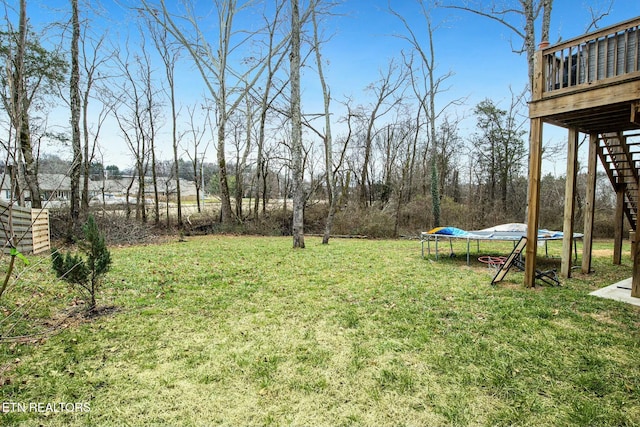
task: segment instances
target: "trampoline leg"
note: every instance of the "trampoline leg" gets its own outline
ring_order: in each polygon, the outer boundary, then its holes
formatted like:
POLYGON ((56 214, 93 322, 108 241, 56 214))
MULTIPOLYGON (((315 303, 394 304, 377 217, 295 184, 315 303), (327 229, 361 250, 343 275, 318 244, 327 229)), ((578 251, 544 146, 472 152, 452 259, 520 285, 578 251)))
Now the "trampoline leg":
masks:
POLYGON ((436 258, 436 262, 439 258, 438 245, 438 238, 436 235, 435 242, 435 248, 436 258))
POLYGON ((467 264, 469 267, 470 263, 470 241, 471 240, 467 239, 467 264))

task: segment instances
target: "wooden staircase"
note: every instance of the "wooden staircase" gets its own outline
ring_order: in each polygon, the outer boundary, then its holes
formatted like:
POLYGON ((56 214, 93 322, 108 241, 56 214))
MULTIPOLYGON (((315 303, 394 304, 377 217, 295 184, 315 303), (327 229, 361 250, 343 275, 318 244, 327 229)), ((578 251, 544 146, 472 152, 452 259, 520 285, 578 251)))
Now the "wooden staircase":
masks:
POLYGON ((597 152, 602 164, 605 169, 610 181, 617 193, 621 192, 624 197, 624 205, 623 210, 633 230, 636 230, 638 215, 638 198, 639 176, 638 169, 640 166, 640 142, 629 142, 627 137, 621 133, 609 133, 601 134, 598 140, 598 145, 597 152))

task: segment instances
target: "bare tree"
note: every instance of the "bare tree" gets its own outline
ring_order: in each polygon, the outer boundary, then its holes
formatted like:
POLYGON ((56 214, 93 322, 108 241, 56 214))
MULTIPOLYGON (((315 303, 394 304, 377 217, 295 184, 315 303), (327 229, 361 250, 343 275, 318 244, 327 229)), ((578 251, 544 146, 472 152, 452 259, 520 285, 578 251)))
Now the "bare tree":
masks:
POLYGON ((587 25, 585 29, 585 34, 593 30, 599 28, 599 22, 603 19, 610 14, 612 8, 615 0, 609 0, 608 4, 604 5, 600 8, 595 8, 591 6, 588 6, 591 18, 591 22, 587 25))
MULTIPOLYGON (((202 165, 209 143, 208 141, 203 148, 203 141, 206 130, 206 126, 201 127, 196 123, 195 106, 191 107, 187 106, 187 110, 189 118, 189 127, 185 134, 189 134, 190 146, 184 150, 191 163, 196 191, 197 207, 198 212, 202 212, 201 199, 200 194, 205 191, 202 187, 202 165)), ((207 106, 202 107, 206 112, 205 122, 210 123, 210 108, 207 106)), ((183 139, 182 135, 179 139, 183 139)))
POLYGON ((243 127, 244 131, 244 138, 239 134, 234 138, 236 147, 235 176, 235 215, 239 221, 243 221, 244 217, 243 210, 244 186, 244 176, 247 169, 247 161, 253 146, 254 110, 253 99, 250 97, 246 97, 245 123, 243 127))
MULTIPOLYGON (((180 174, 179 167, 179 160, 178 151, 179 141, 177 133, 177 125, 178 113, 176 103, 175 78, 175 67, 180 54, 179 45, 170 42, 166 22, 161 25, 155 25, 154 20, 148 20, 147 24, 152 38, 164 65, 166 81, 167 85, 166 89, 171 109, 171 136, 173 155, 173 173, 176 178, 177 220, 179 226, 183 225, 180 181, 178 178, 180 174)), ((169 216, 167 216, 167 225, 169 222, 169 216)), ((164 17, 159 18, 164 20, 164 17)))
POLYGON ((260 94, 254 96, 260 100, 260 116, 258 132, 256 144, 256 173, 255 180, 256 191, 254 205, 254 211, 257 219, 259 210, 259 203, 262 195, 263 204, 262 208, 263 216, 266 211, 266 204, 267 196, 266 192, 268 169, 268 157, 265 153, 265 147, 267 116, 272 105, 285 88, 286 83, 282 83, 276 87, 276 74, 283 63, 287 53, 286 49, 276 50, 277 45, 276 32, 278 30, 283 9, 287 0, 278 0, 275 5, 272 19, 263 14, 263 18, 267 34, 266 47, 268 53, 263 60, 266 66, 264 79, 261 84, 265 85, 260 94))
POLYGON ((25 54, 27 38, 26 0, 20 0, 18 37, 16 41, 16 46, 15 59, 13 73, 11 80, 14 92, 11 94, 13 111, 12 112, 13 119, 19 146, 19 153, 24 160, 25 164, 24 172, 22 166, 22 161, 18 162, 18 179, 23 176, 31 195, 32 203, 32 207, 39 208, 40 201, 39 189, 31 145, 31 138, 29 126, 29 106, 27 90, 25 83, 25 54))
MULTIPOLYGON (((156 130, 155 117, 157 113, 158 106, 155 102, 155 89, 152 84, 150 59, 142 41, 139 54, 134 55, 132 62, 128 57, 116 56, 123 78, 118 93, 114 94, 118 101, 113 102, 112 110, 124 138, 135 161, 135 168, 138 184, 138 190, 136 198, 136 217, 146 223, 147 219, 146 204, 146 177, 149 167, 149 159, 154 153, 153 148, 156 130)), ((157 196, 157 181, 154 179, 154 192, 157 196)), ((156 205, 156 222, 158 213, 156 205)), ((154 170, 151 175, 156 175, 154 170)), ((158 203, 158 197, 154 203, 158 203)))
POLYGON ((71 183, 70 214, 70 221, 68 225, 67 235, 67 239, 71 241, 79 218, 80 210, 80 175, 82 163, 82 153, 80 129, 81 103, 79 84, 80 79, 79 50, 80 29, 78 3, 78 0, 71 0, 72 18, 71 61, 70 92, 71 122, 73 157, 70 176, 71 183))
POLYGON ((363 139, 364 159, 361 168, 359 198, 361 204, 365 205, 371 201, 371 195, 369 179, 369 172, 371 160, 373 142, 377 132, 376 127, 377 120, 391 111, 401 100, 401 92, 406 82, 406 77, 393 60, 391 60, 388 65, 386 70, 380 72, 380 78, 377 82, 370 84, 367 88, 374 96, 373 103, 368 107, 361 107, 358 114, 364 122, 365 133, 363 139))
POLYGON ((395 211, 394 232, 395 237, 399 232, 401 209, 405 201, 405 194, 408 184, 409 169, 412 161, 415 130, 416 123, 414 123, 409 111, 399 113, 394 121, 389 123, 378 136, 377 140, 382 156, 383 168, 382 193, 383 202, 389 202, 395 193, 395 203, 393 207, 395 211))
POLYGON ((489 2, 476 0, 472 1, 465 0, 461 2, 447 2, 441 6, 448 8, 461 10, 479 15, 495 21, 508 28, 519 39, 518 43, 511 42, 512 51, 519 54, 526 53, 528 66, 529 86, 533 88, 534 58, 536 47, 536 23, 540 21, 540 42, 549 40, 549 32, 553 0, 510 0, 506 2, 493 1, 489 2), (524 20, 524 28, 520 27, 522 20, 524 20), (538 19, 542 12, 542 20, 538 19))
MULTIPOLYGON (((249 8, 254 3, 250 1, 239 2, 235 0, 214 0, 214 14, 217 20, 218 34, 214 42, 210 43, 199 25, 199 18, 192 3, 188 1, 184 4, 185 14, 182 21, 187 23, 188 29, 181 27, 167 7, 165 0, 161 0, 154 4, 148 0, 142 0, 143 6, 150 16, 166 29, 188 52, 203 78, 205 84, 216 104, 217 148, 221 203, 221 217, 223 223, 230 223, 233 218, 230 199, 225 151, 226 126, 229 115, 237 109, 268 67, 268 63, 257 58, 248 57, 241 61, 245 69, 239 70, 232 66, 231 55, 242 47, 247 45, 259 31, 238 33, 234 25, 235 19, 239 13, 249 8), (193 39, 189 34, 194 34, 193 39)), ((283 37, 268 54, 272 55, 285 47, 288 43, 288 37, 283 37)))
POLYGON ((331 127, 330 105, 331 101, 331 97, 330 90, 326 82, 323 69, 323 63, 320 46, 321 47, 316 7, 312 9, 311 16, 313 27, 313 49, 315 52, 316 65, 323 96, 324 118, 324 134, 320 135, 323 141, 324 148, 325 176, 326 186, 329 206, 322 242, 322 244, 328 244, 336 211, 337 201, 336 193, 337 193, 334 168, 333 149, 333 141, 331 127))
POLYGON ((81 44, 84 78, 84 82, 81 98, 83 136, 84 140, 83 147, 83 179, 81 203, 81 214, 86 215, 89 209, 89 185, 90 165, 95 158, 100 132, 105 121, 108 117, 109 106, 105 103, 109 102, 107 97, 100 96, 100 88, 96 88, 96 83, 108 78, 107 73, 98 71, 110 60, 112 55, 100 56, 99 53, 103 46, 106 35, 102 34, 97 41, 90 40, 87 31, 89 26, 85 26, 84 33, 81 37, 81 44), (98 101, 101 105, 93 129, 90 128, 89 105, 94 94, 97 90, 98 101))
POLYGON ((458 170, 457 156, 461 150, 462 142, 458 132, 459 120, 458 118, 445 115, 438 125, 436 134, 438 150, 437 148, 436 162, 439 172, 439 188, 441 196, 451 196, 456 202, 459 195, 455 194, 458 190, 457 184, 458 170))
POLYGON ((146 196, 146 174, 151 171, 154 211, 154 223, 159 223, 159 215, 160 211, 156 162, 156 136, 158 129, 157 120, 160 116, 160 105, 156 98, 158 90, 154 85, 153 72, 150 55, 146 47, 143 27, 138 27, 141 34, 139 50, 133 55, 133 61, 129 62, 129 58, 118 58, 120 68, 123 74, 123 85, 120 90, 121 104, 124 104, 129 114, 124 116, 114 110, 123 134, 135 159, 135 165, 138 181, 138 191, 136 199, 136 218, 147 221, 146 196))
MULTIPOLYGON (((157 225, 160 221, 160 214, 158 182, 156 163, 156 138, 158 127, 159 109, 159 105, 156 100, 157 90, 154 85, 152 74, 152 67, 150 59, 145 49, 143 44, 143 48, 140 56, 143 61, 141 64, 141 75, 144 86, 143 92, 146 99, 146 104, 147 126, 144 128, 150 152, 150 165, 152 182, 154 197, 154 223, 157 225)), ((144 32, 141 28, 141 33, 144 38, 144 32)))
POLYGON ((301 28, 301 24, 299 10, 299 0, 291 0, 291 41, 290 64, 291 108, 291 124, 292 134, 291 149, 292 153, 293 195, 293 223, 292 227, 293 241, 293 248, 305 248, 304 235, 304 211, 305 197, 304 192, 303 169, 302 119, 301 114, 300 75, 301 56, 300 52, 301 28))
POLYGON ((436 76, 436 61, 434 37, 435 28, 431 20, 430 6, 430 0, 419 0, 420 11, 426 26, 426 46, 422 44, 417 34, 402 15, 390 8, 390 12, 400 20, 405 28, 406 34, 397 36, 408 42, 421 61, 418 67, 422 74, 421 79, 416 79, 417 74, 413 69, 413 60, 408 62, 409 69, 411 74, 411 85, 420 107, 423 111, 427 119, 428 135, 431 145, 431 183, 433 226, 438 226, 440 221, 440 200, 442 192, 439 175, 446 172, 437 170, 437 141, 436 134, 437 122, 442 113, 452 105, 458 105, 462 100, 453 100, 440 109, 436 111, 436 98, 442 91, 447 90, 441 86, 452 75, 451 71, 440 76, 436 76))

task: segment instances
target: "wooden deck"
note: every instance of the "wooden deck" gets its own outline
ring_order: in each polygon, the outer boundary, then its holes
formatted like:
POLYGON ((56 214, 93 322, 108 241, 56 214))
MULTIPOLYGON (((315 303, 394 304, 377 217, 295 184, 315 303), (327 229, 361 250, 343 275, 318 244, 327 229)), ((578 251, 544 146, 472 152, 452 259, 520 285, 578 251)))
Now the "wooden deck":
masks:
MULTIPOLYGON (((551 46, 541 46, 535 56, 532 98, 528 108, 531 124, 529 170, 528 227, 529 233, 526 251, 525 282, 527 286, 534 286, 536 249, 535 232, 539 224, 539 210, 543 123, 548 123, 568 129, 566 189, 563 233, 569 236, 573 234, 577 177, 577 152, 580 133, 589 135, 588 183, 585 203, 584 244, 582 264, 583 273, 591 272, 591 247, 595 198, 596 161, 599 157, 616 192, 615 244, 614 263, 619 263, 623 237, 623 215, 627 216, 633 230, 637 230, 638 208, 640 201, 640 132, 640 20, 640 16, 627 21, 551 46)), ((566 278, 571 276, 571 241, 563 241, 562 274, 566 278)), ((635 259, 632 296, 640 297, 640 253, 635 259)))
POLYGON ((538 51, 535 58, 534 81, 530 106, 530 118, 540 118, 545 122, 568 128, 574 128, 583 133, 598 134, 623 131, 640 128, 640 17, 555 45, 543 48, 538 51))

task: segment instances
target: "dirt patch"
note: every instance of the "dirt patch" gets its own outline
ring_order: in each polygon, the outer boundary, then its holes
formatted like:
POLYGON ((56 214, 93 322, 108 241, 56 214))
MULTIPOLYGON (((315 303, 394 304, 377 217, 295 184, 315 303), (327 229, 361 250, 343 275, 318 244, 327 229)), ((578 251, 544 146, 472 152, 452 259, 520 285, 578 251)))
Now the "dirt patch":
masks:
POLYGON ((592 256, 595 257, 609 257, 613 256, 613 250, 611 249, 600 249, 596 250, 592 250, 592 256))
POLYGON ((610 318, 612 317, 602 313, 590 313, 589 316, 593 319, 601 323, 607 323, 605 324, 615 325, 619 323, 610 318))
MULTIPOLYGON (((120 311, 119 307, 111 305, 107 306, 99 306, 91 312, 86 311, 86 306, 83 300, 75 299, 70 306, 56 313, 50 318, 40 320, 34 327, 34 332, 28 335, 18 336, 4 336, 0 337, 0 343, 11 343, 11 347, 17 344, 40 344, 52 336, 66 329, 74 328, 98 318, 111 315, 120 311)), ((0 368, 0 375, 3 373, 0 368)))

